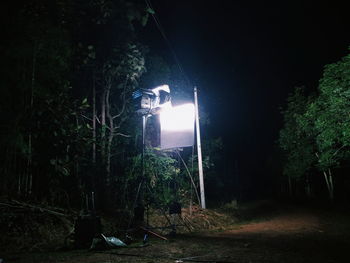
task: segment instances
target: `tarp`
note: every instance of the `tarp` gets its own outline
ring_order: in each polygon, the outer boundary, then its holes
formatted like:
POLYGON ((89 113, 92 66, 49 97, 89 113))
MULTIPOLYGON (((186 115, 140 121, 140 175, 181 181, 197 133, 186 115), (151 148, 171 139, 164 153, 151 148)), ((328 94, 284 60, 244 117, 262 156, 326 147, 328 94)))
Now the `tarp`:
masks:
POLYGON ((194 145, 194 121, 195 123, 194 104, 185 104, 178 106, 164 109, 160 112, 161 140, 161 149, 168 149, 175 148, 190 147, 194 145))

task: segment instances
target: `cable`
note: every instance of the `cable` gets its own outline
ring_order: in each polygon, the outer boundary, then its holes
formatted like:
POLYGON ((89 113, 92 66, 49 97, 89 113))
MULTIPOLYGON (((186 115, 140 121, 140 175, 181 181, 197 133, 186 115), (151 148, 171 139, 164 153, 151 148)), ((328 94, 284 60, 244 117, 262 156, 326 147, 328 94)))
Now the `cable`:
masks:
POLYGON ((199 205, 200 203, 200 198, 197 190, 192 176, 185 162, 178 151, 176 150, 175 152, 177 153, 181 160, 184 165, 185 169, 186 169, 187 173, 189 176, 191 180, 192 185, 193 183, 194 190, 197 196, 198 202, 199 205))
POLYGON ((192 86, 191 83, 189 79, 185 73, 178 57, 169 40, 166 35, 164 30, 160 22, 155 13, 155 10, 152 5, 150 0, 145 0, 145 2, 148 7, 148 8, 152 10, 151 14, 156 25, 161 34, 169 48, 171 52, 178 67, 180 72, 184 77, 186 81, 187 81, 189 86, 192 86))

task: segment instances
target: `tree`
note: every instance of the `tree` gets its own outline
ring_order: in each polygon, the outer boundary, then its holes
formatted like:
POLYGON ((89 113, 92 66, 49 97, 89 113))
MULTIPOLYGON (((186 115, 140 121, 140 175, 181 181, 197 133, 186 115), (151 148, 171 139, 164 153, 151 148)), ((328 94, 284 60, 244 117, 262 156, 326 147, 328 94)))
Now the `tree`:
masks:
POLYGON ((299 87, 288 99, 288 103, 287 110, 283 112, 284 116, 284 126, 280 133, 279 141, 280 147, 286 152, 286 161, 284 167, 284 173, 290 178, 303 178, 311 168, 317 168, 324 177, 330 201, 334 199, 334 177, 333 173, 334 169, 340 167, 347 161, 350 156, 350 70, 350 55, 347 55, 338 62, 325 66, 323 76, 319 83, 318 92, 317 96, 307 98, 299 87))
POLYGON ((287 102, 287 107, 285 111, 283 111, 284 119, 284 125, 280 132, 278 142, 285 154, 283 173, 288 179, 289 194, 292 195, 293 191, 292 186, 292 181, 305 179, 308 172, 312 167, 315 160, 314 153, 314 142, 311 134, 301 127, 306 127, 304 119, 305 112, 309 103, 309 99, 304 95, 304 88, 300 87, 296 87, 293 93, 289 95, 287 102))
POLYGON ((319 85, 319 94, 316 100, 308 106, 305 117, 313 122, 313 135, 315 138, 317 149, 316 155, 318 160, 317 166, 324 176, 330 199, 333 200, 334 196, 334 179, 332 173, 333 169, 340 166, 342 162, 348 159, 350 155, 349 147, 350 145, 350 54, 343 58, 338 62, 325 66, 324 72, 319 85))
POLYGON ((5 52, 0 68, 7 69, 1 80, 6 94, 2 103, 1 116, 10 116, 2 122, 5 127, 7 139, 0 143, 6 150, 0 153, 8 162, 2 165, 2 169, 6 171, 1 178, 5 188, 3 193, 11 195, 15 193, 20 197, 51 201, 55 199, 54 194, 59 188, 63 189, 62 181, 73 180, 78 177, 77 170, 78 164, 84 155, 84 149, 87 144, 85 134, 87 127, 82 125, 80 113, 87 108, 87 101, 83 99, 73 99, 70 73, 72 64, 72 45, 69 32, 70 28, 67 22, 67 16, 71 10, 71 1, 48 2, 37 0, 10 4, 9 14, 3 14, 12 18, 5 19, 7 27, 5 31, 6 41, 2 47, 5 52))
POLYGON ((82 4, 77 24, 74 30, 78 36, 76 40, 77 50, 74 56, 78 62, 75 74, 82 77, 77 79, 75 83, 80 89, 80 93, 87 94, 92 105, 90 114, 85 115, 84 119, 91 121, 92 143, 92 166, 93 174, 99 173, 99 176, 92 175, 89 191, 96 191, 100 196, 104 196, 104 204, 112 203, 114 194, 125 187, 116 183, 123 181, 117 178, 123 176, 125 165, 119 157, 121 153, 128 155, 125 150, 126 142, 136 128, 128 124, 133 115, 131 99, 131 93, 139 84, 139 79, 145 70, 144 48, 137 39, 137 29, 147 23, 148 12, 143 1, 134 1, 120 0, 116 1, 96 0, 82 4))

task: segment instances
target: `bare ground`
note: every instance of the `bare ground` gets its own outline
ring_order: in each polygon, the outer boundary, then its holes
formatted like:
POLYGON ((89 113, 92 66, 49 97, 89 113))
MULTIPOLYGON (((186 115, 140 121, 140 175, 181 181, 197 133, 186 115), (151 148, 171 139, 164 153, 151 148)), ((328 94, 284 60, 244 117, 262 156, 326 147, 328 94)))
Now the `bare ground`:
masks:
POLYGON ((161 262, 266 262, 349 262, 350 238, 350 218, 348 213, 333 211, 327 211, 311 208, 289 205, 263 209, 257 214, 249 214, 248 219, 238 224, 234 222, 230 227, 220 231, 214 230, 179 235, 167 242, 152 238, 149 246, 133 248, 122 248, 104 251, 89 252, 85 250, 62 251, 35 253, 28 253, 6 254, 3 262, 63 262, 81 263, 114 262, 140 262, 144 263, 161 262))

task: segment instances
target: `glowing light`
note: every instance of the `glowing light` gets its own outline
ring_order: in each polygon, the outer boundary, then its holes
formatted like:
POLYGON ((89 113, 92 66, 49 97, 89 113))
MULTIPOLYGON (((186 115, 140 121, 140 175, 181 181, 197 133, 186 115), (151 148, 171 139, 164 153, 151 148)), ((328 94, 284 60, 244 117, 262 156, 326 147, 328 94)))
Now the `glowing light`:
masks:
POLYGON ((160 113, 160 119, 161 129, 165 131, 172 131, 176 132, 183 131, 193 131, 194 129, 194 122, 195 118, 194 109, 194 105, 192 104, 184 104, 179 106, 173 107, 164 107, 160 113))
POLYGON ((161 138, 161 149, 166 149, 186 147, 192 146, 194 143, 194 132, 195 112, 195 108, 193 104, 184 104, 179 106, 173 107, 170 105, 161 109, 160 114, 161 138))

